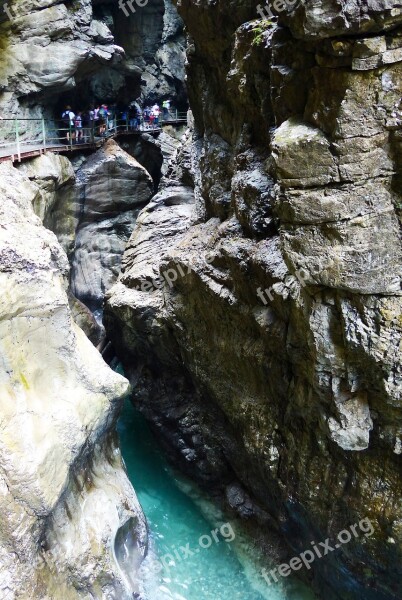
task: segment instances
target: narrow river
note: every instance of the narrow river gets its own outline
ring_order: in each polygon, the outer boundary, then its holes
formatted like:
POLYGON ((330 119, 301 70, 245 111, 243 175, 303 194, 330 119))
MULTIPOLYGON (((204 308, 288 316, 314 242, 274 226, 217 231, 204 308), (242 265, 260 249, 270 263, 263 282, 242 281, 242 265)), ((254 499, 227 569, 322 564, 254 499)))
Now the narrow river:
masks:
POLYGON ((204 514, 211 514, 211 503, 205 498, 205 511, 196 487, 186 483, 188 493, 185 492, 161 453, 144 419, 127 401, 118 425, 122 451, 129 477, 135 489, 149 524, 150 548, 158 560, 144 566, 145 592, 148 600, 310 600, 314 597, 297 582, 286 579, 284 583, 268 586, 264 581, 257 567, 244 558, 244 553, 239 552, 240 546, 235 526, 222 519, 214 519, 215 524, 205 518, 204 514), (196 493, 197 503, 192 499, 196 493))

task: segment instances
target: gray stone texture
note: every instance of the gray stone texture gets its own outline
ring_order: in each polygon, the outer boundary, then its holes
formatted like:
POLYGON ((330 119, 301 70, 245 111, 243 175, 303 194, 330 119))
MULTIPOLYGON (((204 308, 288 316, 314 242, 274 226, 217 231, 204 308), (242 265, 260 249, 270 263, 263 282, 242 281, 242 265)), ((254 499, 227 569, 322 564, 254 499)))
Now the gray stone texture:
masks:
POLYGON ((176 203, 169 213, 170 186, 163 187, 154 211, 141 213, 123 259, 123 273, 109 294, 105 323, 119 351, 131 380, 136 382, 135 401, 150 420, 173 461, 209 489, 229 499, 234 485, 244 489, 253 502, 253 515, 247 522, 259 538, 281 533, 288 544, 288 559, 309 547, 312 539, 335 538, 338 532, 365 517, 371 518, 374 535, 353 541, 333 555, 314 564, 312 582, 320 596, 333 600, 396 600, 400 597, 402 532, 400 455, 402 427, 401 398, 401 130, 400 107, 402 69, 400 59, 402 11, 399 2, 307 1, 275 23, 257 21, 256 2, 181 1, 178 8, 191 37, 188 52, 188 85, 195 132, 166 176, 172 183, 193 188, 194 213, 179 222, 186 228, 176 231, 176 203), (172 285, 138 291, 138 285, 169 269, 178 275, 172 285), (158 248, 143 261, 145 240, 154 240, 158 248))

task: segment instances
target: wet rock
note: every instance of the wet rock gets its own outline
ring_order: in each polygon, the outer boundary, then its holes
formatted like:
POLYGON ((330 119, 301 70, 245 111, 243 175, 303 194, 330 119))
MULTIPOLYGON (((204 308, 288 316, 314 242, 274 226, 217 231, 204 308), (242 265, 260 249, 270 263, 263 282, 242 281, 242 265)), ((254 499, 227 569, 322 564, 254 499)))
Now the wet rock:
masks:
POLYGON ((67 298, 68 260, 54 234, 44 228, 31 207, 38 188, 21 172, 6 163, 1 165, 1 195, 0 276, 2 292, 0 303, 1 356, 0 379, 2 424, 0 438, 1 469, 0 478, 0 507, 2 516, 0 528, 0 594, 2 598, 50 598, 68 600, 88 597, 96 586, 101 596, 111 594, 127 600, 138 587, 124 578, 114 559, 114 547, 119 530, 131 519, 135 519, 133 534, 136 544, 131 563, 133 578, 145 552, 146 529, 141 509, 125 473, 113 431, 118 409, 130 389, 127 380, 109 369, 91 343, 73 321, 67 298))
POLYGON ((310 39, 359 34, 374 33, 393 28, 402 23, 402 13, 401 6, 391 0, 375 0, 369 4, 362 0, 350 1, 345 4, 340 0, 325 0, 319 4, 304 2, 296 3, 296 11, 282 12, 279 16, 280 20, 288 25, 296 37, 305 37, 310 39))
POLYGON ((148 202, 153 193, 153 183, 149 174, 136 160, 121 149, 113 140, 109 140, 104 146, 83 163, 76 173, 76 183, 73 196, 66 204, 63 196, 56 208, 59 220, 60 212, 65 211, 65 218, 56 225, 59 236, 70 227, 72 209, 76 215, 77 223, 74 235, 74 248, 72 256, 71 290, 76 297, 94 311, 101 309, 105 291, 111 287, 119 272, 121 257, 132 230, 140 209, 148 202))
POLYGON ((98 324, 92 312, 69 291, 68 296, 70 309, 75 322, 82 330, 95 347, 97 347, 104 341, 104 331, 101 325, 98 324))
MULTIPOLYGON (((121 48, 113 43, 113 38, 106 25, 93 20, 92 5, 91 0, 80 0, 73 5, 43 0, 35 2, 9 2, 7 6, 11 18, 3 21, 0 32, 3 43, 3 50, 0 62, 0 76, 2 93, 0 97, 0 105, 3 118, 15 116, 17 112, 20 118, 40 118, 43 114, 43 107, 38 102, 33 102, 28 106, 20 100, 21 96, 29 97, 47 90, 55 93, 73 88, 80 79, 80 71, 97 71, 99 65, 121 60, 123 52, 121 48)), ((33 132, 27 123, 27 134, 32 138, 33 132)))
POLYGON ((152 103, 168 96, 183 103, 187 100, 184 84, 185 37, 183 31, 183 23, 177 12, 176 8, 170 0, 155 0, 144 4, 133 11, 119 9, 113 13, 115 42, 125 48, 125 60, 116 68, 127 77, 127 82, 132 76, 137 82, 137 91, 130 101, 140 96, 143 103, 152 103))
POLYGON ((72 166, 69 160, 64 156, 48 153, 37 158, 21 164, 17 167, 21 173, 39 187, 38 192, 33 202, 33 206, 35 213, 42 221, 48 223, 51 219, 51 214, 54 209, 59 196, 63 193, 61 190, 65 187, 70 188, 75 182, 75 174, 72 166))
POLYGON ((325 136, 320 130, 296 121, 289 120, 284 122, 275 132, 272 144, 272 154, 275 162, 276 172, 282 187, 309 187, 338 182, 339 178, 338 170, 335 158, 331 152, 329 143, 325 136))
POLYGON ((159 207, 139 220, 123 260, 124 271, 108 298, 105 323, 135 387, 135 402, 154 426, 159 439, 177 465, 231 505, 240 514, 245 505, 249 519, 266 539, 280 531, 289 546, 289 558, 309 547, 312 539, 335 538, 339 531, 367 516, 374 527, 372 536, 354 540, 331 557, 330 567, 324 560, 314 563, 314 585, 321 597, 396 600, 400 594, 401 482, 398 460, 401 434, 401 244, 399 221, 401 167, 398 116, 401 88, 399 55, 401 10, 392 2, 345 2, 302 3, 277 23, 257 20, 255 2, 230 4, 181 0, 179 9, 191 37, 188 51, 187 82, 194 119, 194 138, 178 164, 169 168, 166 177, 175 186, 194 186, 195 216, 178 222, 159 207), (137 287, 170 269, 172 282, 161 290, 137 287), (164 227, 171 243, 161 243, 144 261, 145 240, 165 240, 164 227), (242 501, 241 488, 252 506, 242 501))
MULTIPOLYGON (((43 0, 21 3, 14 0, 7 3, 7 12, 0 26, 2 52, 0 60, 0 112, 4 118, 14 118, 17 113, 20 119, 54 119, 54 98, 64 96, 67 103, 80 102, 83 109, 95 100, 112 102, 118 99, 126 104, 140 97, 142 103, 159 102, 165 97, 170 97, 178 107, 187 103, 184 81, 185 39, 182 22, 171 0, 155 0, 133 10, 123 9, 113 2, 94 3, 90 0, 78 0, 74 3, 43 0)), ((21 127, 20 138, 33 140, 39 135, 38 123, 27 122, 21 127)))
POLYGON ((181 145, 180 139, 185 132, 186 127, 182 127, 182 131, 176 129, 171 126, 165 126, 157 138, 145 132, 140 136, 132 139, 125 140, 124 139, 119 140, 119 144, 126 152, 132 156, 149 172, 153 179, 155 186, 155 190, 157 190, 162 176, 166 174, 170 162, 172 158, 181 145))

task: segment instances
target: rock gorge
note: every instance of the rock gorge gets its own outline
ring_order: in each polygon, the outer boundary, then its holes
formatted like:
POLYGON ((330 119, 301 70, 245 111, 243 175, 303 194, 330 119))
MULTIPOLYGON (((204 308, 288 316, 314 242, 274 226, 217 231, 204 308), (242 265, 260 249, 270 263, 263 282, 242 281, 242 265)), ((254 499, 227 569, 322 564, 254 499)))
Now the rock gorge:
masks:
MULTIPOLYGON (((67 258, 54 234, 44 228, 33 207, 42 190, 11 165, 1 164, 1 290, 1 470, 0 593, 2 598, 72 598, 105 597, 132 598, 133 583, 127 579, 126 565, 116 559, 115 539, 131 525, 133 531, 125 536, 134 538, 131 568, 141 562, 146 549, 146 524, 134 492, 125 474, 114 430, 119 405, 129 391, 128 381, 109 369, 95 348, 73 321, 67 297, 68 277, 67 258)), ((59 161, 59 181, 68 161, 59 161)))
POLYGON ((402 3, 390 0, 304 0, 263 19, 256 0, 177 0, 177 11, 169 0, 151 0, 127 16, 113 1, 9 1, 12 19, 3 18, 0 28, 0 116, 52 119, 66 98, 152 102, 171 95, 183 107, 188 93, 190 109, 187 132, 181 137, 168 127, 156 140, 145 132, 135 140, 108 140, 99 150, 64 156, 49 154, 14 165, 9 161, 0 165, 2 199, 0 228, 1 318, 1 453, 0 598, 119 599, 142 597, 140 564, 147 551, 147 525, 139 503, 123 467, 115 427, 122 401, 129 393, 136 407, 145 415, 169 460, 239 521, 262 552, 279 564, 367 518, 374 533, 354 539, 297 574, 322 598, 333 600, 400 600, 401 596, 402 507, 401 322, 402 3), (98 353, 107 342, 123 365, 126 378, 112 371, 98 353))
MULTIPOLYGON (((165 133, 158 142, 146 135, 127 153, 111 139, 93 155, 77 152, 72 159, 50 153, 18 164, 5 161, 1 165, 1 265, 2 289, 1 312, 1 460, 0 597, 5 600, 98 598, 131 599, 140 595, 139 567, 147 551, 147 524, 122 462, 115 425, 123 401, 130 393, 129 381, 109 368, 94 346, 103 343, 104 332, 101 320, 102 295, 117 277, 120 259, 140 208, 151 199, 155 183, 136 156, 159 172, 164 156, 169 154, 178 142, 165 133)), ((120 89, 130 97, 157 98, 161 92, 183 98, 183 38, 181 21, 169 3, 155 2, 147 8, 145 18, 134 14, 129 23, 135 44, 125 52, 117 41, 128 31, 113 3, 39 1, 10 3, 1 6, 0 105, 2 143, 10 135, 7 119, 18 117, 24 125, 20 137, 32 137, 37 117, 58 118, 57 111, 67 95, 88 102, 98 94, 110 101, 117 99, 120 89), (151 39, 144 28, 151 22, 155 28, 151 39)))

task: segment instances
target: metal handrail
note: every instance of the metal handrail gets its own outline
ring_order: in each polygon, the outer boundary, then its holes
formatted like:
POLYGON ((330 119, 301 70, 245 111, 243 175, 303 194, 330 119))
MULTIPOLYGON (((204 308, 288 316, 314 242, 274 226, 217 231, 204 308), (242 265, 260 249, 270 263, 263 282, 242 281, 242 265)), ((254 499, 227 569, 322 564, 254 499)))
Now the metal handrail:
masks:
POLYGON ((68 124, 63 120, 29 118, 25 119, 13 118, 0 118, 0 149, 9 149, 10 154, 5 156, 0 154, 0 158, 4 158, 17 156, 19 162, 21 159, 21 155, 24 151, 24 147, 35 145, 40 147, 45 151, 50 148, 61 147, 59 146, 74 148, 79 144, 96 145, 104 140, 125 133, 140 133, 158 131, 165 125, 183 123, 187 123, 187 113, 175 111, 166 118, 161 112, 159 119, 153 122, 145 121, 143 116, 130 118, 127 113, 124 119, 112 115, 104 120, 84 122, 82 127, 77 127, 72 123, 68 124))
MULTIPOLYGON (((14 117, 6 118, 0 117, 0 125, 4 121, 15 122, 16 118, 20 122, 27 122, 31 121, 42 122, 42 121, 56 123, 62 123, 65 121, 61 119, 45 118, 24 118, 14 117)), ((178 120, 182 121, 187 120, 187 112, 171 111, 169 113, 169 118, 164 121, 169 121, 173 120, 174 121, 178 120)), ((123 118, 119 120, 124 120, 123 118)))

